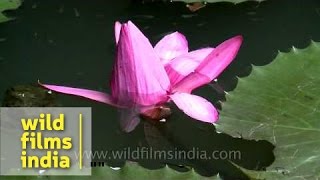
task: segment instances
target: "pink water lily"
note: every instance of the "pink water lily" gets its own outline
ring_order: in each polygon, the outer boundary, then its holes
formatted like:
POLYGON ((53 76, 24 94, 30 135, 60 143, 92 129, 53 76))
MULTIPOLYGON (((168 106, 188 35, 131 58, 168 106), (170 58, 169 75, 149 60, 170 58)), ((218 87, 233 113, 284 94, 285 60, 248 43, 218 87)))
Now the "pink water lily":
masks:
POLYGON ((218 120, 218 113, 214 106, 207 100, 199 96, 191 94, 192 90, 210 82, 218 76, 232 61, 235 57, 242 43, 242 36, 237 36, 223 42, 215 48, 205 48, 189 52, 187 39, 182 34, 177 32, 167 35, 163 38, 153 47, 149 41, 139 29, 130 21, 123 24, 116 22, 115 27, 115 36, 117 47, 117 51, 116 58, 111 78, 111 95, 104 93, 91 90, 52 85, 43 84, 43 86, 54 91, 80 96, 122 108, 139 107, 143 114, 143 108, 148 107, 161 105, 167 102, 173 101, 177 106, 181 110, 192 118, 202 121, 212 123, 218 120))

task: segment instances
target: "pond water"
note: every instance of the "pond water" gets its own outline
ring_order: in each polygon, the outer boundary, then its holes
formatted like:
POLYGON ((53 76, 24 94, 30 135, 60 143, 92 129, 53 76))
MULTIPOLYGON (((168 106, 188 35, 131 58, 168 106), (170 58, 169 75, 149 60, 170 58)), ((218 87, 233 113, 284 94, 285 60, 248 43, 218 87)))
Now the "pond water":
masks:
MULTIPOLYGON (((16 20, 0 24, 0 94, 0 102, 3 101, 5 91, 15 85, 35 83, 39 80, 46 83, 85 88, 109 92, 109 80, 114 60, 115 48, 113 26, 116 20, 123 21, 132 20, 154 44, 169 32, 178 31, 184 34, 189 42, 190 49, 196 49, 209 46, 214 46, 231 37, 240 34, 244 36, 244 42, 236 59, 218 78, 219 85, 228 92, 236 87, 238 77, 247 76, 251 70, 251 64, 258 65, 265 65, 271 62, 277 54, 278 50, 288 52, 291 47, 304 48, 309 44, 311 39, 315 41, 320 41, 320 1, 316 0, 303 1, 299 0, 268 0, 262 3, 248 2, 235 5, 228 3, 209 4, 204 8, 194 13, 190 12, 182 2, 160 2, 118 1, 110 2, 106 0, 77 1, 73 0, 66 1, 60 0, 43 1, 37 0, 25 0, 20 9, 9 14, 17 17, 16 20)), ((128 134, 121 132, 119 128, 117 110, 109 106, 73 96, 58 95, 59 104, 68 107, 92 107, 93 121, 93 150, 115 150, 130 147, 134 148, 144 146, 158 148, 166 145, 170 148, 176 147, 189 150, 195 147, 207 150, 212 149, 240 149, 244 157, 238 164, 249 169, 262 169, 271 164, 273 160, 273 145, 265 141, 252 141, 233 138, 227 135, 215 133, 215 127, 192 120, 174 107, 174 112, 165 125, 154 125, 144 120, 133 132, 128 134)), ((219 173, 227 179, 247 178, 232 165, 226 161, 178 160, 174 159, 163 161, 141 159, 137 161, 143 166, 150 169, 157 169, 167 163, 171 167, 180 171, 186 171, 190 167, 194 167, 197 172, 205 176, 210 176, 219 173)), ((205 97, 219 106, 219 100, 224 100, 224 95, 210 86, 205 86, 193 92, 205 97)), ((110 166, 122 166, 126 160, 123 159, 108 160, 110 166)))

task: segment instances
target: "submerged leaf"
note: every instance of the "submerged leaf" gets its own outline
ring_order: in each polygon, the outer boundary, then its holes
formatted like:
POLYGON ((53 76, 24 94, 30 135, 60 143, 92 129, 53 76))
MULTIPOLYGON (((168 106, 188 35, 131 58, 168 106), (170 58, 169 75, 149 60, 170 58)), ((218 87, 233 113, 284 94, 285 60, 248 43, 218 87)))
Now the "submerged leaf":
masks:
POLYGON ((246 171, 251 176, 258 179, 320 179, 320 173, 320 102, 320 43, 313 42, 308 48, 300 50, 295 48, 289 53, 279 53, 275 60, 269 65, 262 67, 254 67, 250 76, 245 78, 240 78, 237 88, 227 96, 227 101, 223 104, 219 122, 217 128, 221 131, 236 136, 240 133, 244 138, 270 141, 276 146, 275 151, 276 158, 274 163, 264 172, 255 173, 246 171))

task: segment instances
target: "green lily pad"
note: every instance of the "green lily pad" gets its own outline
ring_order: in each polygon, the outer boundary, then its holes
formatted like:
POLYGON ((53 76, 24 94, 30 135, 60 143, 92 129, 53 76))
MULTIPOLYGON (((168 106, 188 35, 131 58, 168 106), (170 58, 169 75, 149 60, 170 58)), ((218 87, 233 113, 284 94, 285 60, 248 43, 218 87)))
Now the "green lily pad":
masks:
POLYGON ((3 11, 8 10, 13 10, 18 8, 21 4, 22 3, 21 0, 0 0, 0 23, 3 22, 4 22, 14 19, 9 17, 8 17, 3 14, 3 11))
POLYGON ((236 89, 226 96, 227 100, 222 106, 221 118, 217 126, 217 130, 236 136, 242 133, 242 137, 247 139, 268 140, 276 146, 275 151, 276 160, 266 171, 260 172, 243 170, 252 177, 258 179, 280 179, 284 180, 289 179, 320 179, 320 70, 320 43, 312 42, 310 46, 305 49, 300 49, 292 48, 291 52, 287 53, 280 52, 276 58, 271 64, 261 67, 253 67, 252 73, 247 77, 239 79, 236 89))
POLYGON ((92 169, 92 176, 45 176, 45 172, 40 176, 8 176, 0 178, 6 180, 23 180, 27 179, 30 180, 43 179, 58 180, 62 179, 75 180, 87 180, 92 179, 101 180, 105 179, 120 180, 133 180, 152 179, 161 180, 174 179, 193 180, 204 179, 216 180, 220 180, 219 176, 211 177, 203 177, 198 174, 193 170, 186 172, 179 172, 172 169, 167 166, 163 168, 156 170, 149 170, 142 167, 134 162, 127 162, 124 167, 118 168, 111 168, 107 166, 103 167, 96 167, 92 169))
POLYGON ((172 169, 167 166, 161 169, 155 170, 149 170, 144 168, 133 162, 127 162, 125 166, 119 170, 117 171, 114 170, 108 167, 93 169, 97 171, 94 171, 95 177, 99 177, 100 176, 101 178, 106 177, 103 179, 124 180, 131 180, 152 179, 162 180, 173 179, 186 179, 191 180, 204 179, 208 179, 217 180, 221 178, 215 177, 206 178, 199 175, 193 170, 191 170, 188 172, 179 172, 172 169))
POLYGON ((230 2, 236 4, 247 1, 254 1, 261 2, 265 0, 172 0, 175 1, 182 1, 187 3, 200 2, 214 3, 219 2, 230 2))

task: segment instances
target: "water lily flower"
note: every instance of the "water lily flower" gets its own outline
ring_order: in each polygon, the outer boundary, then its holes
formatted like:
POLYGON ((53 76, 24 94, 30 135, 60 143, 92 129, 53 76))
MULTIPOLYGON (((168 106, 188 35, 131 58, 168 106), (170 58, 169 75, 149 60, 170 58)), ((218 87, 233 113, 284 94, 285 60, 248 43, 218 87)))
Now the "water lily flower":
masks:
MULTIPOLYGON (((44 84, 42 85, 51 90, 67 94, 80 96, 122 108, 138 107, 140 113, 144 113, 146 107, 151 107, 163 105, 165 103, 172 101, 186 114, 194 119, 206 122, 213 123, 218 120, 218 113, 214 106, 207 100, 199 96, 191 94, 192 90, 210 82, 218 76, 232 61, 235 57, 242 43, 242 36, 237 36, 223 42, 215 48, 205 48, 189 52, 187 39, 181 33, 175 32, 165 36, 153 48, 149 41, 139 29, 130 21, 126 23, 122 24, 115 22, 115 36, 117 47, 117 51, 116 58, 111 78, 111 95, 101 92, 91 90, 44 84)), ((129 125, 131 130, 136 124, 129 125)), ((125 117, 129 119, 135 117, 125 117)))

